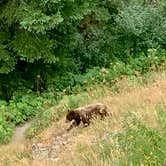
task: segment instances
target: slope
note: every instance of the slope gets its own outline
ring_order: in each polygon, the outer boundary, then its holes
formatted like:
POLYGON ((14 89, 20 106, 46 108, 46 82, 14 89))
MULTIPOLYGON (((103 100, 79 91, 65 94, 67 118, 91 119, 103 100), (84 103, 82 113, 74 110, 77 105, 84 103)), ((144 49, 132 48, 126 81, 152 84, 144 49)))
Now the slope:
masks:
POLYGON ((160 72, 154 72, 148 73, 144 76, 128 78, 125 77, 121 80, 111 89, 106 87, 102 87, 104 90, 104 94, 97 96, 93 90, 89 92, 92 97, 90 101, 86 101, 90 103, 100 102, 105 103, 113 114, 113 116, 107 118, 103 121, 96 119, 90 126, 86 128, 80 127, 74 129, 67 133, 65 130, 68 124, 64 124, 64 118, 63 118, 57 122, 54 122, 51 127, 50 127, 44 131, 33 140, 20 143, 12 143, 8 145, 0 146, 1 165, 5 165, 52 165, 77 165, 79 162, 79 165, 106 165, 115 161, 119 156, 123 156, 123 154, 114 151, 110 151, 109 157, 107 160, 103 160, 98 156, 100 152, 105 155, 101 149, 108 150, 108 149, 103 147, 104 145, 99 143, 103 140, 109 140, 109 146, 115 144, 114 140, 108 138, 110 134, 115 134, 123 132, 123 125, 124 119, 123 114, 129 111, 133 113, 140 121, 146 124, 151 127, 155 128, 158 126, 157 119, 157 115, 156 108, 162 106, 165 110, 166 102, 166 71, 160 72), (94 146, 96 149, 96 145, 98 145, 96 152, 94 152, 94 146))

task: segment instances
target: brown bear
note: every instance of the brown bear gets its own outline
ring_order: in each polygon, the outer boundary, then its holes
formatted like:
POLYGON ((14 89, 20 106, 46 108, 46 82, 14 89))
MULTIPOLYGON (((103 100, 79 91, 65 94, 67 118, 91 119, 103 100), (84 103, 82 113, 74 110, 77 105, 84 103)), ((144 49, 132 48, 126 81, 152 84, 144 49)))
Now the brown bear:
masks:
POLYGON ((67 115, 66 118, 66 122, 73 121, 73 122, 67 130, 69 130, 75 126, 77 126, 82 122, 85 126, 89 125, 90 121, 90 119, 93 119, 91 118, 98 116, 99 114, 101 118, 102 118, 109 115, 107 111, 107 109, 106 105, 105 105, 101 103, 97 103, 95 104, 89 105, 85 107, 82 107, 71 110, 69 110, 67 115))

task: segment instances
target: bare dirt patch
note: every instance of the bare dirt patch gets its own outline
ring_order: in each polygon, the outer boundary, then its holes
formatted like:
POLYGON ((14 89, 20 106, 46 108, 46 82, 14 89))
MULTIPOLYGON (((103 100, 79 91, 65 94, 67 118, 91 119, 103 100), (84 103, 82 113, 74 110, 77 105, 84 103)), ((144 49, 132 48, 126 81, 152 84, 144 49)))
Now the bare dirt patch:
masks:
POLYGON ((25 141, 25 131, 30 127, 31 123, 32 122, 27 122, 21 126, 16 127, 14 134, 11 140, 11 143, 20 143, 25 141))

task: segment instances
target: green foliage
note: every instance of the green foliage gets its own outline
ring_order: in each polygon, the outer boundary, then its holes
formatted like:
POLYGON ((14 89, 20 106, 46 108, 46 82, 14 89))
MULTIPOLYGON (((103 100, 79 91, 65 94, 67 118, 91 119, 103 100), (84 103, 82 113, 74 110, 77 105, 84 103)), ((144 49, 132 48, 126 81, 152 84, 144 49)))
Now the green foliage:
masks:
POLYGON ((79 86, 83 88, 89 85, 93 85, 92 84, 101 82, 102 78, 101 69, 98 67, 94 67, 96 68, 90 69, 88 70, 86 74, 79 74, 67 73, 63 76, 59 76, 56 80, 54 77, 50 81, 48 85, 49 88, 55 87, 57 91, 61 91, 64 90, 69 93, 71 93, 71 92, 74 87, 75 86, 79 86))
POLYGON ((153 7, 149 5, 134 4, 125 6, 120 9, 118 14, 114 17, 116 23, 116 27, 114 28, 113 29, 114 33, 117 38, 113 46, 115 53, 119 55, 123 50, 127 56, 135 56, 135 54, 141 51, 142 51, 146 52, 148 48, 164 48, 165 50, 165 45, 166 41, 164 35, 165 37, 166 27, 165 9, 165 5, 166 4, 162 3, 158 5, 154 7, 153 7))
POLYGON ((158 124, 158 126, 161 131, 165 133, 163 134, 166 134, 166 129, 165 131, 166 127, 165 129, 166 125, 166 118, 165 120, 166 114, 166 105, 165 105, 162 103, 160 103, 156 108, 156 109, 158 116, 157 117, 159 126, 158 124))
POLYGON ((160 48, 165 49, 165 28, 166 23, 165 14, 165 4, 161 2, 155 2, 139 0, 130 1, 121 1, 117 0, 111 1, 98 1, 94 0, 82 1, 57 1, 53 0, 33 1, 19 1, 2 1, 0 9, 1 10, 0 17, 1 24, 0 29, 0 74, 5 73, 8 75, 17 75, 15 78, 11 77, 5 82, 4 80, 1 86, 6 86, 6 82, 17 82, 17 84, 8 86, 7 90, 9 95, 6 97, 4 91, 0 89, 2 97, 11 99, 13 92, 19 88, 29 88, 34 90, 35 78, 38 75, 44 70, 48 78, 42 78, 47 82, 51 82, 56 77, 58 81, 54 84, 59 89, 63 89, 63 85, 59 81, 61 76, 66 80, 65 87, 76 85, 72 78, 74 74, 82 74, 86 72, 90 69, 97 66, 106 68, 110 66, 110 63, 114 63, 115 57, 126 63, 132 58, 137 55, 143 57, 141 54, 148 54, 148 49, 154 49, 159 50, 160 48))
POLYGON ((9 52, 5 49, 5 46, 0 43, 0 56, 1 54, 0 59, 0 73, 8 73, 13 70, 14 70, 15 66, 15 60, 14 58, 10 56, 9 52))
MULTIPOLYGON (((11 1, 6 2, 2 2, 1 8, 0 19, 1 23, 0 37, 2 37, 1 44, 3 44, 3 48, 7 48, 7 52, 0 47, 0 49, 3 54, 2 60, 4 63, 1 73, 5 72, 6 73, 12 71, 14 68, 15 63, 19 60, 32 63, 41 59, 43 60, 43 63, 49 64, 51 63, 56 64, 61 57, 63 56, 67 59, 72 57, 72 55, 78 47, 79 41, 80 43, 78 36, 81 35, 79 31, 80 26, 85 26, 82 24, 86 24, 90 29, 90 19, 92 22, 96 20, 98 24, 102 21, 107 21, 109 17, 108 11, 96 1, 89 1, 91 0, 85 2, 81 1, 56 1, 52 0, 46 1, 17 1, 17 2, 11 1), (91 15, 96 16, 91 19, 91 15), (5 31, 8 35, 4 36, 5 31)), ((96 31, 93 36, 97 35, 96 31)), ((87 31, 86 28, 82 30, 87 31)))
POLYGON ((0 143, 8 143, 10 140, 13 133, 14 125, 13 124, 8 122, 4 120, 4 116, 3 112, 0 112, 0 143))
POLYGON ((0 135, 0 143, 6 143, 10 141, 15 126, 24 122, 30 119, 38 114, 42 111, 43 98, 39 97, 35 96, 37 95, 27 94, 23 95, 23 93, 22 92, 21 97, 19 93, 17 94, 15 94, 14 98, 8 104, 5 102, 1 100, 0 113, 0 135))
POLYGON ((37 10, 30 7, 24 7, 26 8, 22 8, 19 14, 20 16, 20 24, 21 28, 22 28, 30 32, 42 33, 46 33, 44 32, 53 28, 62 22, 63 22, 63 18, 60 13, 61 12, 57 12, 56 14, 49 16, 48 16, 41 11, 42 10, 37 10), (24 16, 23 14, 24 12, 24 16))
MULTIPOLYGON (((163 160, 166 156, 165 157, 166 147, 165 132, 165 128, 162 128, 162 130, 155 129, 148 127, 137 119, 137 118, 132 115, 130 115, 125 121, 124 128, 125 132, 121 134, 118 135, 118 140, 119 148, 124 152, 126 161, 122 162, 133 163, 134 165, 138 165, 142 163, 143 163, 147 165, 154 165, 158 164, 161 165, 165 165, 166 161, 164 160, 163 160)), ((163 108, 163 112, 166 108, 163 108)))
POLYGON ((15 36, 15 40, 14 40, 10 42, 10 46, 13 50, 20 58, 20 60, 29 62, 31 63, 35 61, 35 60, 37 61, 41 59, 42 60, 46 63, 53 63, 57 61, 57 59, 53 54, 51 51, 51 50, 53 46, 53 42, 46 37, 44 38, 40 35, 35 35, 32 33, 27 32, 23 31, 18 31, 15 36))

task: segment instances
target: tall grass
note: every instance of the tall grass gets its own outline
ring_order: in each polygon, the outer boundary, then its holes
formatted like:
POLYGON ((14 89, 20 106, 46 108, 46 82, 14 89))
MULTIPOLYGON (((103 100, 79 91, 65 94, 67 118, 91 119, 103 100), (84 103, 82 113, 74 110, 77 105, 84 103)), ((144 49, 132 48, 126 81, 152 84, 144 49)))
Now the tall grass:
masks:
MULTIPOLYGON (((118 165, 123 166, 134 165, 162 165, 160 166, 166 165, 166 124, 166 106, 164 103, 161 105, 156 107, 157 121, 158 127, 154 128, 141 121, 136 115, 130 112, 126 112, 123 116, 122 130, 117 133, 111 132, 111 123, 109 119, 105 120, 108 122, 104 137, 98 137, 96 142, 89 145, 77 145, 77 155, 70 164, 73 165, 78 165, 82 166, 86 165, 90 166, 111 165, 118 165), (108 124, 110 127, 110 132, 108 129, 108 124)), ((101 127, 105 127, 101 124, 100 129, 98 130, 102 130, 101 127)))

